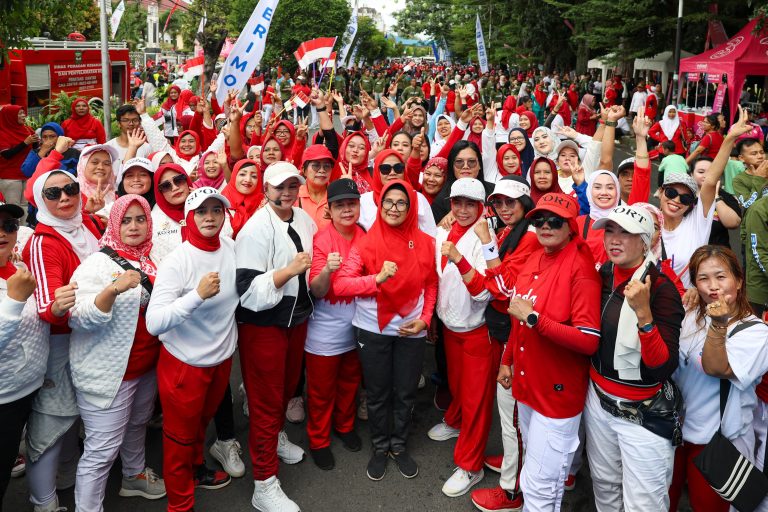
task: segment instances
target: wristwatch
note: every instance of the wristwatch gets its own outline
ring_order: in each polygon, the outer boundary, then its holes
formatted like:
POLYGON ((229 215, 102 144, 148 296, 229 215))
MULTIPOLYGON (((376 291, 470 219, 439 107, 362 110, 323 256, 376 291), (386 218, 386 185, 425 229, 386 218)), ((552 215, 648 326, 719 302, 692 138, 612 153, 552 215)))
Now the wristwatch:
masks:
POLYGON ((618 122, 616 121, 607 121, 606 120, 605 125, 611 127, 616 127, 618 126, 618 122))
POLYGON ((526 325, 530 328, 531 328, 535 327, 538 322, 539 317, 539 313, 535 311, 532 311, 526 318, 526 325))
POLYGON ((640 332, 645 334, 650 333, 653 329, 655 324, 652 322, 650 322, 643 325, 638 325, 637 327, 640 332))

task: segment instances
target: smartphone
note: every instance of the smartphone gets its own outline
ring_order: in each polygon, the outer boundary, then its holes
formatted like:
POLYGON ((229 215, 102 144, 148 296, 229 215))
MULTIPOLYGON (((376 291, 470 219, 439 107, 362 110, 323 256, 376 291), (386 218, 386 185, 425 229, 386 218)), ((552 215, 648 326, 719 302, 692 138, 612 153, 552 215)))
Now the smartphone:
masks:
POLYGON ((644 283, 645 280, 654 264, 652 261, 649 261, 646 266, 643 273, 642 274, 639 279, 640 282, 644 283))

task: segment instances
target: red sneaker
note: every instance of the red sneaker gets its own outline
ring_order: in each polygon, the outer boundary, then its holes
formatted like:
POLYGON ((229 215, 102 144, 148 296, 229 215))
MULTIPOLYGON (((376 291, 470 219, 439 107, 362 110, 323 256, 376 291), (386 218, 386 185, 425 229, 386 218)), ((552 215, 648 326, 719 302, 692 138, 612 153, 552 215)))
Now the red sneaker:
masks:
POLYGON ((505 490, 500 487, 489 488, 473 490, 471 494, 472 501, 476 508, 484 512, 520 512, 523 507, 523 499, 521 493, 510 500, 505 490))
POLYGON ((502 465, 503 458, 503 454, 498 455, 489 455, 485 457, 484 461, 484 465, 489 469, 500 474, 502 465))
POLYGON ((565 481, 565 483, 564 487, 566 491, 571 491, 575 489, 576 480, 576 476, 571 474, 570 473, 565 481))

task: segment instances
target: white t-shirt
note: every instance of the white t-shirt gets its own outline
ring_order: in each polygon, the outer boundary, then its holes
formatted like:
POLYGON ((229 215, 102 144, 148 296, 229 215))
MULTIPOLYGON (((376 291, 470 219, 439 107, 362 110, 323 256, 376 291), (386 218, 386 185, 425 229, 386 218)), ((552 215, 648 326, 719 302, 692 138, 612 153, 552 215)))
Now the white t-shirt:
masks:
MULTIPOLYGON (((105 143, 114 148, 118 151, 119 157, 121 162, 125 160, 125 154, 127 153, 128 147, 124 147, 120 145, 117 138, 112 138, 105 143)), ((149 156, 152 152, 152 148, 149 143, 145 143, 140 147, 139 147, 136 153, 135 157, 149 158, 149 156)))
POLYGON ((647 92, 641 91, 636 91, 633 95, 630 105, 629 112, 637 113, 639 107, 644 107, 647 97, 647 92))
MULTIPOLYGON (((687 314, 682 324, 679 345, 679 367, 672 376, 684 395, 685 415, 683 427, 683 437, 685 441, 696 444, 707 444, 718 427, 720 416, 720 379, 705 374, 701 361, 704 344, 710 320, 707 316, 705 326, 696 325, 696 310, 687 314)), ((731 379, 731 388, 722 423, 722 433, 731 440, 741 437, 752 427, 753 413, 757 400, 755 389, 762 377, 768 370, 768 326, 762 323, 745 328, 726 340, 727 358, 734 375, 731 379)), ((753 316, 749 316, 744 322, 758 320, 753 316)), ((738 323, 727 328, 729 334, 738 323)))
POLYGON ((662 231, 662 241, 666 257, 672 259, 673 269, 680 277, 683 284, 686 288, 690 288, 692 284, 689 276, 688 265, 693 252, 700 247, 707 244, 710 236, 715 209, 715 202, 713 201, 709 211, 705 216, 700 196, 693 210, 682 221, 676 229, 668 231, 665 227, 662 231))
POLYGON ((345 353, 356 348, 354 329, 352 323, 355 313, 355 301, 334 303, 321 299, 314 302, 314 311, 308 322, 307 333, 305 344, 305 351, 314 355, 327 356, 333 356, 345 353))
MULTIPOLYGON (((417 192, 418 202, 418 214, 419 228, 424 232, 433 237, 436 235, 436 225, 429 202, 420 192, 417 192)), ((366 229, 366 231, 370 229, 374 222, 378 213, 379 209, 374 202, 373 197, 373 191, 362 194, 360 201, 360 217, 358 223, 366 229)))

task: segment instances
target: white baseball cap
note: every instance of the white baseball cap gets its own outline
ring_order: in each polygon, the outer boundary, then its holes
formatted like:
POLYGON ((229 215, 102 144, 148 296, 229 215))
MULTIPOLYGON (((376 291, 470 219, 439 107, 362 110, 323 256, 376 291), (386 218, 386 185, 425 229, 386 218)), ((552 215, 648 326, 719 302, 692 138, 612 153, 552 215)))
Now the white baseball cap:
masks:
POLYGON ((496 195, 502 195, 513 199, 517 199, 523 196, 530 196, 530 186, 522 181, 525 179, 518 180, 505 177, 496 182, 493 192, 489 196, 489 198, 496 195))
POLYGON ((265 171, 264 176, 264 182, 274 186, 278 186, 288 179, 293 178, 298 179, 301 184, 305 184, 305 178, 301 176, 298 169, 291 163, 283 161, 278 161, 269 165, 265 171))
POLYGON ((138 167, 152 174, 154 173, 154 167, 152 163, 149 159, 141 157, 136 157, 128 160, 124 161, 121 168, 117 175, 116 184, 119 185, 122 181, 125 174, 129 169, 133 168, 138 167))
POLYGON ((450 191, 450 198, 461 197, 483 202, 485 201, 485 189, 483 185, 479 180, 472 178, 458 178, 452 185, 450 191))
POLYGON ((556 153, 559 155, 562 150, 566 148, 570 148, 576 151, 578 157, 580 148, 578 144, 574 141, 570 139, 565 139, 557 146, 556 153))
POLYGON ((185 207, 184 211, 185 219, 189 212, 198 208, 206 199, 213 198, 220 200, 226 209, 230 208, 230 201, 224 196, 214 187, 202 187, 192 191, 185 201, 185 207))
POLYGON ((622 204, 616 207, 606 216, 595 221, 593 225, 594 229, 604 229, 609 221, 613 221, 629 233, 646 235, 650 241, 655 231, 654 223, 651 214, 644 208, 627 205, 622 204))

